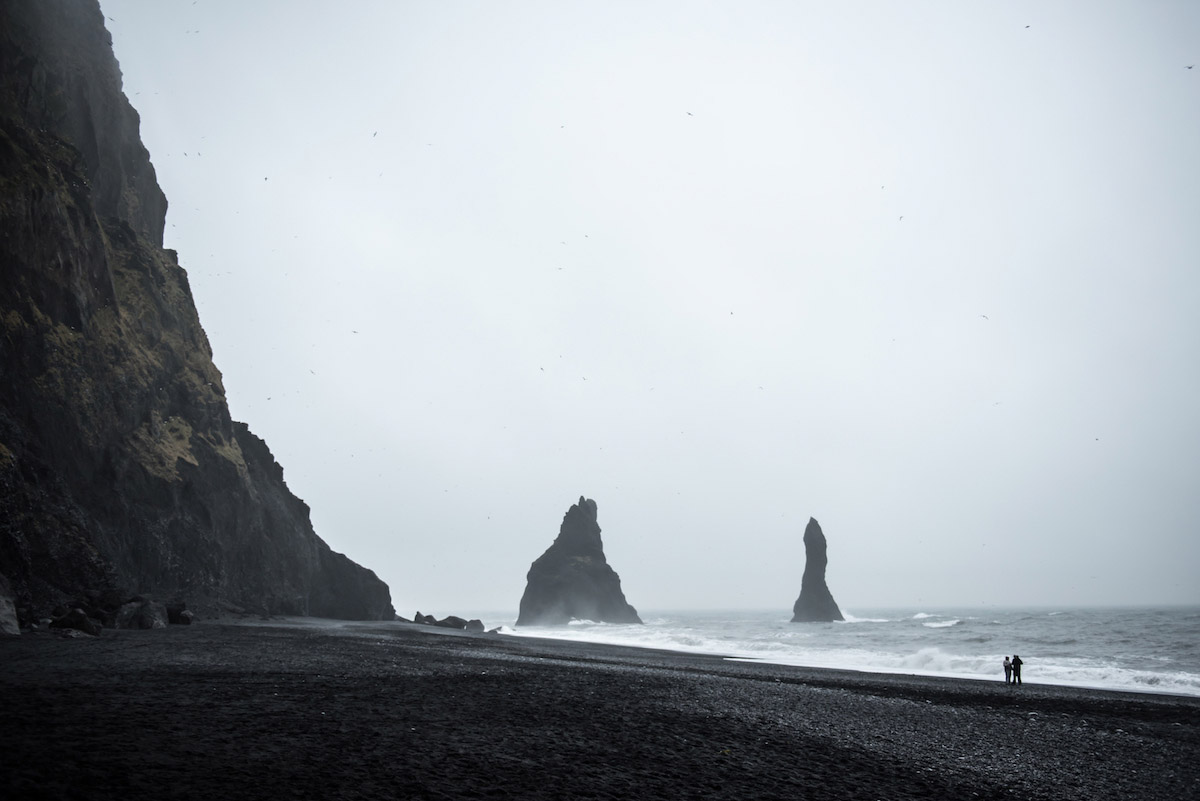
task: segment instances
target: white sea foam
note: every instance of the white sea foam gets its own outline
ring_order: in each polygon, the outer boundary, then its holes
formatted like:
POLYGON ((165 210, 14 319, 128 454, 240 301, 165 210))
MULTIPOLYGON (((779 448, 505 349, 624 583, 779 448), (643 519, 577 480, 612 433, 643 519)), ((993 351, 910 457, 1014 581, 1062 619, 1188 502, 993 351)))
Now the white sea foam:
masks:
POLYGON ((780 612, 666 613, 647 616, 645 625, 622 625, 581 622, 566 627, 502 627, 502 633, 722 655, 734 658, 783 664, 905 674, 963 677, 1001 681, 1004 654, 1022 653, 1025 682, 1194 695, 1200 695, 1200 650, 1193 645, 1200 639, 1200 615, 1157 611, 1073 611, 1055 616, 1021 610, 990 612, 982 618, 964 614, 860 611, 861 617, 848 614, 846 624, 794 624, 780 612), (1136 643, 1136 648, 1116 646, 1125 641, 1136 643))

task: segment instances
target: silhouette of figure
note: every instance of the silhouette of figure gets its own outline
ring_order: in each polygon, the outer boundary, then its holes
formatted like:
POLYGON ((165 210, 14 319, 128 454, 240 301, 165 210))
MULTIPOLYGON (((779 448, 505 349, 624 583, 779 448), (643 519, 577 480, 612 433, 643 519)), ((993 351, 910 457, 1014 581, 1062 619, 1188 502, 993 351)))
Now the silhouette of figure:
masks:
POLYGON ((1021 666, 1023 663, 1021 659, 1018 655, 1013 655, 1011 662, 1013 681, 1014 684, 1022 684, 1021 671, 1021 666))
POLYGON ((1008 656, 1005 656, 1003 662, 1003 666, 1005 677, 1005 683, 1008 684, 1011 682, 1011 677, 1013 666, 1008 656))

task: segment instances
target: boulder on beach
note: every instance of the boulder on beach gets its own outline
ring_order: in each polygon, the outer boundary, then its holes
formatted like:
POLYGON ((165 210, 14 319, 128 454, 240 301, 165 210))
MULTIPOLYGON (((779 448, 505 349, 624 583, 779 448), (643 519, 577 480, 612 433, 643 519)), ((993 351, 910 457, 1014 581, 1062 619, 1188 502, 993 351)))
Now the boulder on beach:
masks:
POLYGON ((138 597, 131 600, 121 606, 116 618, 116 628, 125 629, 148 629, 165 628, 168 624, 169 616, 168 609, 165 604, 148 599, 138 597))
POLYGON ((168 623, 172 625, 190 625, 193 621, 194 615, 187 607, 186 603, 179 600, 166 604, 168 623))
POLYGON ((572 620, 586 620, 614 623, 641 623, 635 608, 627 602, 621 588, 619 575, 608 564, 604 554, 595 501, 581 496, 578 503, 570 507, 563 519, 559 533, 553 544, 532 565, 527 575, 527 585, 521 600, 517 625, 563 625, 572 620))
POLYGON ((7 579, 0 573, 0 636, 17 635, 21 634, 13 596, 7 579))
POLYGON ((840 621, 844 619, 826 583, 825 575, 827 564, 827 545, 825 537, 816 519, 811 517, 803 537, 806 555, 806 563, 803 575, 800 595, 794 605, 792 622, 823 622, 840 621))
POLYGON ((48 627, 55 629, 79 631, 92 636, 100 636, 102 629, 101 623, 88 617, 86 613, 80 608, 72 608, 63 615, 51 621, 48 627))

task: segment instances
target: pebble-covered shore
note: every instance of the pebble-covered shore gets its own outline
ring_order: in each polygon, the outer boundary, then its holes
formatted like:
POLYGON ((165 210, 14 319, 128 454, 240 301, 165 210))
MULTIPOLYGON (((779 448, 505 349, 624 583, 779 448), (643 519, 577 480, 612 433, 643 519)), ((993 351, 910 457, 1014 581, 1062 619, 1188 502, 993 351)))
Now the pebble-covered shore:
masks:
POLYGON ((7 799, 317 798, 730 799, 1191 799, 1200 797, 1200 699, 1195 698, 822 670, 737 662, 714 657, 491 635, 469 635, 407 624, 274 621, 212 622, 152 631, 108 631, 96 639, 62 639, 43 632, 0 641, 0 797, 7 799))

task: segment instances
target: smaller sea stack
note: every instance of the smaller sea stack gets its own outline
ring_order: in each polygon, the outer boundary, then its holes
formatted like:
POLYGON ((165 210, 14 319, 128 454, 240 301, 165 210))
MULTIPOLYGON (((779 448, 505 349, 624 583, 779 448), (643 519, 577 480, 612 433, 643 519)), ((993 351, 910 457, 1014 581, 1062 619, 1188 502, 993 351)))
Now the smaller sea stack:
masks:
POLYGON ((827 545, 825 536, 815 518, 810 518, 803 537, 806 554, 806 562, 800 595, 794 605, 792 622, 823 622, 840 621, 844 619, 826 584, 825 575, 827 564, 827 545))
POLYGON ((612 623, 642 623, 634 607, 627 603, 621 588, 618 574, 608 565, 603 550, 595 501, 581 496, 578 503, 570 507, 563 519, 558 536, 546 552, 533 563, 527 577, 527 586, 521 600, 517 625, 563 625, 572 620, 587 620, 612 623))

